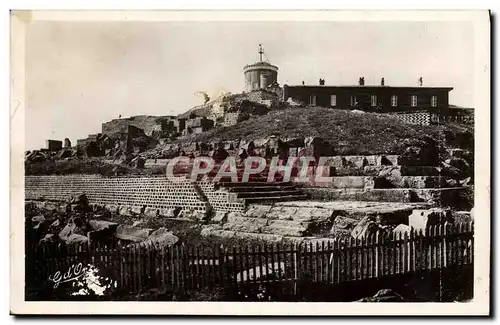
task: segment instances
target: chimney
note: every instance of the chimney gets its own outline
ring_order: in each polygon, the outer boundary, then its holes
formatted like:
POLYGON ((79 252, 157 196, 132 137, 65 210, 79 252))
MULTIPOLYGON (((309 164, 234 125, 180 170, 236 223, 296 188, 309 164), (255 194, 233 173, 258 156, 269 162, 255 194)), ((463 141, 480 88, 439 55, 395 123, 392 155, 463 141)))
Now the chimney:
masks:
POLYGON ((320 78, 319 81, 319 85, 325 85, 325 80, 320 78))
POLYGON ((385 84, 385 80, 382 76, 381 81, 381 86, 384 86, 385 84))
POLYGON ((359 85, 364 85, 364 77, 360 77, 359 80, 359 85))
POLYGON ((423 85, 423 79, 421 76, 418 81, 420 87, 421 86, 423 85))

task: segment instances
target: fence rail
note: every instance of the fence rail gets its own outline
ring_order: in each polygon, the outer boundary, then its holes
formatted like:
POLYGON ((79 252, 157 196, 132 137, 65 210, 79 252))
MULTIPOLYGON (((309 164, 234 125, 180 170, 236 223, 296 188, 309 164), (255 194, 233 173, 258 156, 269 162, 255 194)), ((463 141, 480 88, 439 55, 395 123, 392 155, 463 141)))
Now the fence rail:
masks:
POLYGON ((58 271, 62 273, 72 265, 79 263, 93 265, 118 282, 118 286, 132 292, 140 292, 154 288, 176 289, 181 288, 202 288, 216 286, 236 286, 248 283, 261 283, 307 281, 319 283, 339 284, 345 282, 407 274, 473 264, 473 223, 437 225, 430 227, 424 232, 413 231, 386 236, 381 231, 358 241, 353 238, 345 239, 333 239, 329 242, 293 244, 274 244, 248 247, 244 246, 237 247, 181 245, 160 248, 152 246, 132 245, 126 247, 117 245, 108 245, 96 243, 89 246, 27 246, 26 263, 27 272, 34 283, 46 283, 49 276, 58 271))

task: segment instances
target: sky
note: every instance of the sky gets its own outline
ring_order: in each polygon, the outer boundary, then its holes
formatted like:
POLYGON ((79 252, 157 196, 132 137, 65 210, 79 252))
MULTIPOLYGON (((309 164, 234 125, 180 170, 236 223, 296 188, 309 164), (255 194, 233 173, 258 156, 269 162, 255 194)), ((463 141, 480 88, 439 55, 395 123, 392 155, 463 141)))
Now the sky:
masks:
POLYGON ((76 140, 101 131, 101 123, 116 118, 137 115, 177 115, 203 102, 203 98, 194 93, 205 90, 213 97, 223 92, 239 93, 244 89, 243 66, 259 61, 258 44, 262 43, 268 61, 279 67, 278 80, 279 84, 317 84, 319 78, 325 79, 327 85, 343 85, 356 84, 359 77, 364 76, 366 85, 379 83, 383 76, 387 86, 417 86, 419 76, 423 77, 424 86, 449 86, 455 88, 450 93, 450 104, 473 107, 473 24, 468 22, 216 22, 108 22, 32 21, 27 27, 26 42, 26 151, 44 147, 46 139, 62 140, 67 137, 76 145, 76 140))

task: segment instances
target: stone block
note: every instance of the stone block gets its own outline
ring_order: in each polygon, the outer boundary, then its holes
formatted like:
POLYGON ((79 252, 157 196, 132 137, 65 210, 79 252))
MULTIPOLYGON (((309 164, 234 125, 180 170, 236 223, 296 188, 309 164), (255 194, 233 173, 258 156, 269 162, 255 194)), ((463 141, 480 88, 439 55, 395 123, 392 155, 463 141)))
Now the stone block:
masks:
POLYGON ((113 214, 117 214, 119 210, 119 206, 114 204, 106 204, 105 207, 109 212, 113 214))
POLYGON ((129 206, 120 206, 118 210, 118 214, 120 215, 127 216, 133 216, 132 208, 129 206))
POLYGON ((154 245, 155 247, 159 247, 161 248, 171 246, 178 242, 179 238, 176 236, 170 231, 164 227, 160 227, 162 228, 157 229, 152 232, 151 233, 145 241, 141 242, 141 245, 154 245))
POLYGON ((380 155, 376 156, 376 161, 375 165, 380 166, 397 166, 399 157, 398 155, 380 155))
POLYGON ((267 225, 268 221, 268 220, 264 218, 244 217, 237 216, 233 215, 228 215, 227 222, 227 223, 244 224, 260 225, 261 226, 267 225))
POLYGON ((298 227, 292 227, 276 225, 269 225, 271 226, 266 226, 261 228, 261 233, 272 234, 282 236, 296 236, 298 237, 303 236, 306 231, 306 228, 302 226, 298 227))
POLYGON ((332 156, 328 158, 325 165, 326 166, 328 166, 336 168, 341 168, 345 167, 345 159, 341 156, 332 156))
POLYGON ((239 232, 260 233, 261 231, 262 225, 257 224, 245 223, 225 223, 223 226, 223 230, 235 231, 239 232))
POLYGON ((443 224, 448 221, 451 222, 453 221, 452 217, 451 210, 439 208, 434 208, 425 210, 419 209, 415 209, 409 217, 409 226, 414 229, 418 231, 426 231, 427 227, 439 224, 443 224))
POLYGON ((265 215, 269 213, 272 207, 271 205, 261 205, 253 204, 255 205, 250 205, 246 212, 245 211, 245 216, 261 218, 265 216, 265 215))
POLYGON ((340 188, 338 189, 347 188, 360 188, 360 189, 364 188, 364 177, 362 176, 335 176, 337 177, 332 177, 332 181, 331 186, 333 188, 340 188))
POLYGON ((115 235, 118 239, 131 241, 138 242, 147 239, 153 230, 154 229, 145 228, 141 228, 125 225, 119 225, 116 229, 116 233, 115 235))
POLYGON ((365 191, 374 189, 375 187, 375 177, 369 176, 365 176, 364 179, 364 189, 365 191))
POLYGON ((227 221, 227 219, 228 213, 223 211, 217 211, 213 217, 212 216, 211 222, 218 223, 223 223, 227 221))
POLYGON ((144 210, 144 215, 150 217, 155 217, 159 216, 159 210, 155 208, 150 207, 146 207, 144 210))
POLYGON ((141 214, 143 211, 143 207, 139 206, 132 206, 131 209, 131 213, 134 214, 141 214))
POLYGON ((346 166, 349 167, 363 168, 368 165, 368 162, 365 156, 344 156, 345 162, 346 162, 346 166))
POLYGON ((351 232, 351 236, 356 239, 362 239, 366 238, 371 235, 373 235, 379 230, 379 226, 376 223, 374 218, 373 217, 369 217, 367 216, 360 221, 351 232))
POLYGON ((340 229, 345 230, 351 232, 356 226, 360 221, 358 220, 347 217, 342 216, 338 216, 334 219, 331 232, 331 234, 333 230, 337 231, 340 229))
POLYGON ((279 235, 272 234, 256 233, 240 232, 236 232, 234 236, 238 238, 247 239, 254 239, 267 241, 272 242, 280 242, 283 240, 283 236, 279 235))
POLYGON ((173 208, 162 208, 164 209, 159 209, 159 215, 163 217, 171 218, 175 218, 177 216, 176 214, 177 210, 173 208))
POLYGON ((112 229, 116 230, 117 226, 118 228, 118 223, 101 220, 89 220, 88 222, 93 231, 96 231, 106 229, 112 229))

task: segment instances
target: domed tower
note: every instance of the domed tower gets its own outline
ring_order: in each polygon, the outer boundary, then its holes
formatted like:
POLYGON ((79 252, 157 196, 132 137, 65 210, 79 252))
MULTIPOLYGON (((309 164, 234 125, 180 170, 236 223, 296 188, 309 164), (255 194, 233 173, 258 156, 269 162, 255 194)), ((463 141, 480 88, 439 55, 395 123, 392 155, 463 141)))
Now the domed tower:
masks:
POLYGON ((250 92, 254 90, 263 89, 267 88, 270 85, 277 83, 278 67, 271 64, 262 60, 263 50, 261 44, 259 44, 259 49, 260 61, 256 63, 244 66, 245 84, 245 91, 250 92))

